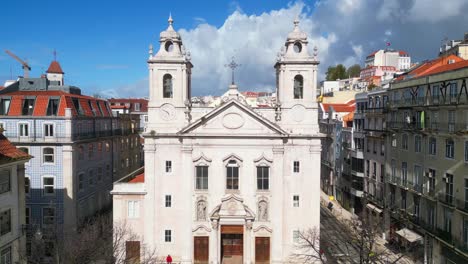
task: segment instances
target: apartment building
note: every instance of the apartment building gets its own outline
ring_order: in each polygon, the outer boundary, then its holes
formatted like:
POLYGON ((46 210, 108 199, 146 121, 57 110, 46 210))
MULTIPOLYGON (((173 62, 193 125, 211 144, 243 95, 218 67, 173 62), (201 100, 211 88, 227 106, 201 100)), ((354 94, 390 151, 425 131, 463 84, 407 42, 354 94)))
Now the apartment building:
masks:
POLYGON ((25 217, 26 210, 25 207, 25 190, 24 165, 31 157, 27 154, 16 148, 3 134, 3 130, 0 128, 0 263, 10 264, 13 263, 25 263, 26 239, 24 228, 29 219, 25 217))
POLYGON ((63 81, 63 72, 58 62, 54 61, 49 68, 46 75, 39 78, 22 78, 0 91, 0 126, 5 130, 4 135, 19 148, 34 157, 25 164, 26 217, 29 225, 28 234, 41 233, 43 238, 47 243, 47 254, 51 255, 56 251, 54 242, 64 238, 67 234, 75 232, 83 220, 111 207, 112 201, 110 194, 113 182, 141 166, 141 143, 130 118, 112 116, 110 106, 106 100, 83 95, 78 87, 65 85, 63 81))
MULTIPOLYGON (((410 73, 404 78, 400 78, 392 84, 388 92, 389 107, 387 115, 385 152, 387 177, 389 186, 387 194, 388 206, 391 212, 390 236, 405 240, 398 231, 404 228, 413 232, 424 242, 425 253, 424 257, 427 263, 468 263, 468 94, 466 82, 468 78, 468 61, 454 62, 448 59, 447 63, 436 67, 421 64, 421 70, 416 69, 414 74, 410 73)), ((379 155, 379 150, 374 156, 379 155)))

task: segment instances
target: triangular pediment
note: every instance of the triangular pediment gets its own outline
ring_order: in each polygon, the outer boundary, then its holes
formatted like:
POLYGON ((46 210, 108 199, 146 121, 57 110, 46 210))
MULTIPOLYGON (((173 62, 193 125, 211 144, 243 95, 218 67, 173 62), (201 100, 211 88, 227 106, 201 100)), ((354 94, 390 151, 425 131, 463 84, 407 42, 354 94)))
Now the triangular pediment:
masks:
POLYGON ((231 100, 214 109, 197 120, 180 131, 178 134, 211 135, 268 135, 283 136, 288 134, 274 123, 263 117, 247 106, 244 105, 236 100, 231 100))

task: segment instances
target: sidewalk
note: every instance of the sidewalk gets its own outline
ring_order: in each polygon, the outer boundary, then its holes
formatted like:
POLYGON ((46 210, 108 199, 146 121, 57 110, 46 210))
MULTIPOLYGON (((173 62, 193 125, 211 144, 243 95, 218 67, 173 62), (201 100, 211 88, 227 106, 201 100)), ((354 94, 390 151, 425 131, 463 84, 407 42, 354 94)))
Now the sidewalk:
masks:
MULTIPOLYGON (((329 197, 328 195, 321 190, 321 206, 327 207, 328 203, 331 202, 333 206, 331 213, 341 222, 345 220, 354 220, 358 219, 358 216, 353 214, 347 210, 342 207, 336 200, 330 201, 329 197)), ((394 263, 396 259, 398 259, 397 263, 410 264, 414 264, 415 262, 405 256, 399 259, 400 255, 392 253, 392 252, 386 245, 387 241, 380 236, 376 237, 376 242, 379 249, 387 249, 390 254, 386 263, 394 263)))

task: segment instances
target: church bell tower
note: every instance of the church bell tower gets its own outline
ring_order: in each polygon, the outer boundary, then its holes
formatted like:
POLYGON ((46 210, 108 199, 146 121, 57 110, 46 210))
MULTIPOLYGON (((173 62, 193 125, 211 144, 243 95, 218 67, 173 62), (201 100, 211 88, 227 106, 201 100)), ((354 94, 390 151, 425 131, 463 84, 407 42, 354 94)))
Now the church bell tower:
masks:
POLYGON ((309 55, 307 34, 299 29, 299 20, 296 18, 294 22, 294 27, 293 31, 289 33, 286 42, 278 54, 275 66, 276 72, 278 109, 281 109, 281 123, 290 131, 301 133, 309 133, 310 129, 317 127, 317 104, 316 99, 317 73, 319 61, 317 59, 317 48, 314 48, 313 56, 309 55))
POLYGON ((180 128, 186 124, 189 116, 191 92, 191 70, 193 66, 191 62, 190 54, 183 45, 180 34, 175 31, 173 27, 173 20, 171 15, 168 20, 168 28, 160 33, 160 37, 159 41, 160 45, 158 52, 153 55, 153 45, 149 46, 149 60, 148 58, 150 95, 149 106, 149 117, 148 132, 155 130, 169 132, 168 130, 180 128))

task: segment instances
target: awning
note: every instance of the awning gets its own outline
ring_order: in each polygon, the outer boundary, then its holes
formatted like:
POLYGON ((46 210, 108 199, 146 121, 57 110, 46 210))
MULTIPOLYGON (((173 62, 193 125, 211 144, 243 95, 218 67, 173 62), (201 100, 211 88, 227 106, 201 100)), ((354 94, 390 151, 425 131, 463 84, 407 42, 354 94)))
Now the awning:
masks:
POLYGON ((422 240, 422 237, 418 234, 411 230, 406 228, 404 228, 402 229, 397 231, 396 233, 400 236, 405 239, 409 242, 411 243, 422 240))
POLYGON ((374 205, 370 203, 369 202, 366 206, 366 207, 375 212, 379 214, 383 212, 383 210, 374 205))

